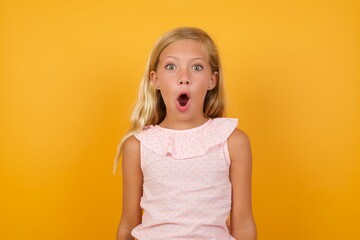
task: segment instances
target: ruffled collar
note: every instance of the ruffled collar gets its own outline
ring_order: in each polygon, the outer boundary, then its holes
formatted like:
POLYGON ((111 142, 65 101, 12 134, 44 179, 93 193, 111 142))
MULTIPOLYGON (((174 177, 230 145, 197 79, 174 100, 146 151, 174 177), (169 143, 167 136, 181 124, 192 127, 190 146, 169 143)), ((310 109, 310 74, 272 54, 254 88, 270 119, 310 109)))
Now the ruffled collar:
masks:
POLYGON ((215 119, 210 119, 198 127, 183 130, 179 130, 164 128, 158 125, 153 125, 147 126, 144 130, 134 136, 141 142, 141 145, 162 156, 171 156, 176 159, 185 159, 205 155, 209 150, 211 148, 226 141, 238 124, 238 120, 233 118, 213 118, 215 119))

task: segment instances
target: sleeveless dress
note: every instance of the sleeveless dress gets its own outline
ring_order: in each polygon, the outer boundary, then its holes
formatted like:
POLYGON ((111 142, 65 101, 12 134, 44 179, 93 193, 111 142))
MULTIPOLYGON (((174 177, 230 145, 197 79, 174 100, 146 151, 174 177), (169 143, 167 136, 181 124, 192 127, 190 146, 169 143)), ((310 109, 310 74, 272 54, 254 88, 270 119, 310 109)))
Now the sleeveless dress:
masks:
POLYGON ((150 125, 134 136, 140 141, 141 157, 141 167, 143 174, 143 194, 141 198, 140 205, 144 212, 141 223, 132 230, 131 235, 139 240, 162 240, 166 239, 177 240, 193 240, 197 239, 216 240, 235 240, 230 234, 225 222, 230 214, 231 206, 232 187, 229 177, 230 160, 227 145, 227 139, 237 126, 239 120, 228 118, 214 118, 197 127, 184 130, 176 130, 150 125))

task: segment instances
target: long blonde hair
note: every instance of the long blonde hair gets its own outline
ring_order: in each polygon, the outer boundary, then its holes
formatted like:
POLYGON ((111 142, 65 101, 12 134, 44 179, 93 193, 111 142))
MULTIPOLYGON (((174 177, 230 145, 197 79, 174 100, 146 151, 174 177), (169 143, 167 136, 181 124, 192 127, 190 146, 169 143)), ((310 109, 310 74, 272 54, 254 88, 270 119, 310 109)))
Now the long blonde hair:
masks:
POLYGON ((209 62, 212 73, 218 72, 218 80, 215 88, 206 93, 203 110, 205 116, 212 118, 220 117, 223 115, 224 107, 223 78, 222 69, 217 48, 214 42, 208 34, 199 28, 189 27, 180 27, 170 31, 161 36, 155 44, 148 60, 144 75, 141 81, 137 100, 130 119, 131 126, 129 132, 123 137, 118 146, 114 162, 114 172, 115 174, 122 148, 126 140, 135 134, 141 131, 145 126, 158 124, 163 121, 166 115, 166 108, 160 93, 150 82, 150 72, 157 70, 160 55, 165 48, 170 44, 176 41, 184 39, 192 39, 201 42, 209 55, 209 62))

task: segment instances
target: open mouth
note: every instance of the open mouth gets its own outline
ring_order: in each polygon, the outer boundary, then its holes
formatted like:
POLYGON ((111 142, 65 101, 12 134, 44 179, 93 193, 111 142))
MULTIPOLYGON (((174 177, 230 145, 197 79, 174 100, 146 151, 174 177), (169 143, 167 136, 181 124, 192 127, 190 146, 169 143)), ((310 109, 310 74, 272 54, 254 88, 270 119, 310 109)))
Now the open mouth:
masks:
POLYGON ((184 107, 182 106, 186 106, 187 102, 188 104, 189 98, 187 94, 181 94, 178 99, 178 101, 180 105, 180 106, 184 107))

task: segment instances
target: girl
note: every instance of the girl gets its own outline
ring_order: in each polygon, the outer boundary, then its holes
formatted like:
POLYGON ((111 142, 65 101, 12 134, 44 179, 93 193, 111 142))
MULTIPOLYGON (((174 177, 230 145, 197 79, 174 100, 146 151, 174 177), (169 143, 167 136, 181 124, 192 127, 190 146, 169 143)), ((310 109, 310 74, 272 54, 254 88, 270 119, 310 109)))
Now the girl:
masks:
POLYGON ((198 28, 176 28, 161 37, 156 44, 150 56, 140 88, 137 103, 131 117, 131 130, 123 139, 119 145, 115 159, 115 169, 122 150, 123 192, 123 202, 121 219, 117 233, 117 240, 137 239, 142 240, 176 239, 239 240, 256 240, 256 228, 252 213, 251 196, 251 153, 249 139, 243 131, 236 129, 237 119, 222 118, 224 104, 222 71, 216 46, 208 34, 198 28), (230 223, 226 221, 230 214, 230 223))

